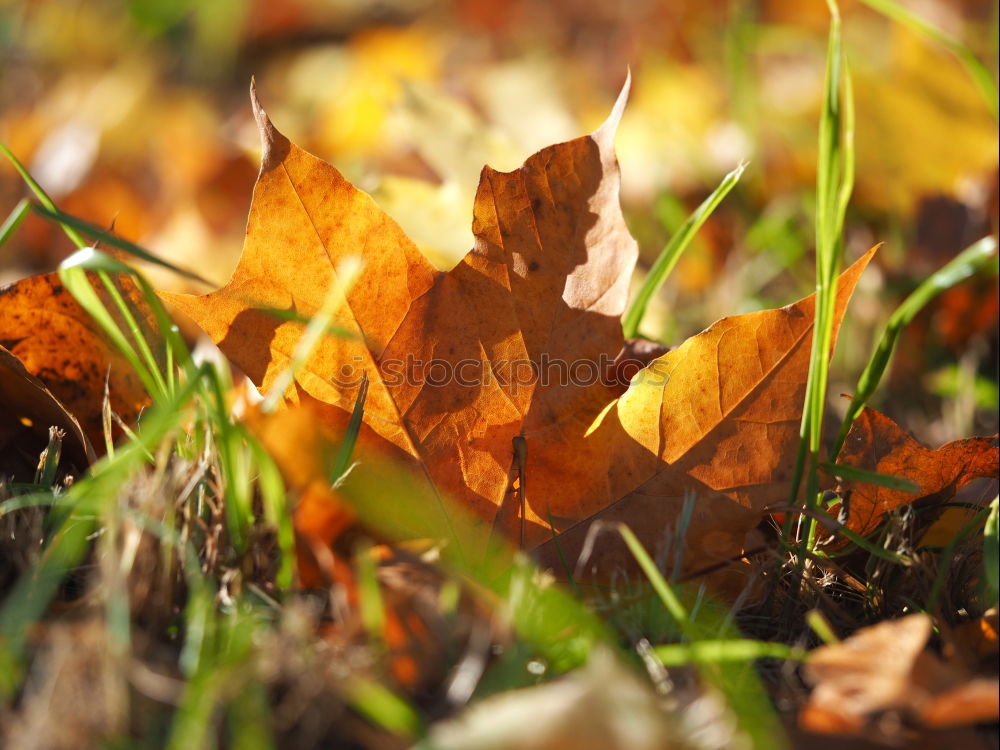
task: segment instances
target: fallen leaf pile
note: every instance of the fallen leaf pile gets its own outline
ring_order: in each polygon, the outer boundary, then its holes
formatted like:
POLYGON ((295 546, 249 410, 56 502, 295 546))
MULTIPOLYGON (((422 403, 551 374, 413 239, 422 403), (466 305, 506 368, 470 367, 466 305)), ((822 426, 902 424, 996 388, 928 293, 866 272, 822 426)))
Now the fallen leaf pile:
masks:
POLYGON ((800 715, 800 723, 808 729, 825 732, 861 732, 889 713, 894 713, 898 720, 934 728, 953 727, 997 720, 1000 703, 1000 684, 995 677, 976 677, 957 659, 946 660, 926 648, 932 629, 932 620, 922 613, 864 628, 843 642, 818 648, 811 652, 806 663, 805 677, 814 687, 809 702, 800 715))
MULTIPOLYGON (((303 332, 301 320, 317 313, 330 293, 342 292, 333 323, 347 334, 324 336, 284 392, 286 404, 309 406, 327 426, 342 430, 367 378, 360 459, 385 458, 411 467, 412 491, 456 503, 499 535, 534 550, 541 562, 558 569, 560 558, 577 560, 592 521, 625 522, 653 552, 668 546, 686 496, 696 500, 683 540, 684 571, 717 566, 742 555, 745 535, 761 521, 767 506, 786 502, 807 373, 814 309, 813 296, 783 308, 722 319, 669 352, 624 340, 620 323, 637 252, 618 205, 620 178, 612 141, 629 92, 627 83, 608 121, 593 134, 543 149, 511 173, 484 168, 473 207, 474 249, 449 272, 437 272, 393 220, 334 168, 296 147, 276 130, 251 92, 264 151, 240 262, 228 285, 205 296, 162 294, 196 321, 259 388, 267 392, 290 363, 303 332), (337 277, 345 260, 360 259, 360 273, 351 283, 337 277)), ((132 371, 52 274, 27 279, 0 291, 0 341, 38 378, 56 402, 38 423, 61 425, 86 457, 103 442, 105 377, 112 411, 130 425, 148 401, 132 371)), ((856 422, 838 460, 849 465, 911 479, 922 488, 917 497, 851 481, 837 488, 850 501, 849 528, 867 534, 889 510, 921 498, 953 491, 973 477, 997 475, 997 448, 986 437, 959 441, 934 452, 923 449, 884 416, 867 409, 856 422)), ((310 467, 288 481, 299 496, 300 578, 307 584, 327 580, 321 554, 355 519, 323 484, 323 470, 310 467)), ((602 579, 634 562, 626 548, 610 534, 588 558, 588 574, 602 579)), ((835 329, 839 325, 854 286, 875 250, 870 251, 842 274, 837 291, 835 329)), ((427 534, 447 534, 447 511, 428 521, 427 534)), ((452 542, 474 557, 483 540, 459 536, 452 542)), ((6 429, 10 435, 35 423, 25 411, 6 429)), ((303 450, 295 445, 271 445, 272 452, 303 450)))
MULTIPOLYGON (((738 563, 770 508, 788 503, 809 366, 816 302, 813 295, 781 308, 724 318, 672 349, 644 340, 624 340, 621 324, 638 250, 619 207, 620 173, 612 142, 628 96, 627 82, 608 120, 592 134, 542 149, 510 173, 483 167, 471 214, 475 246, 451 271, 439 272, 388 214, 329 165, 299 148, 275 128, 250 89, 263 149, 241 260, 227 285, 203 296, 161 292, 163 298, 196 322, 263 393, 278 390, 283 408, 248 407, 240 418, 279 468, 294 504, 296 586, 327 591, 330 606, 314 624, 330 643, 368 646, 395 685, 410 695, 430 695, 445 682, 467 702, 488 661, 512 643, 514 629, 436 564, 438 554, 496 563, 475 584, 513 569, 515 545, 532 551, 536 561, 556 572, 576 563, 575 580, 603 582, 636 567, 632 553, 615 533, 594 538, 593 530, 625 523, 651 552, 729 594, 746 589, 748 568, 738 563), (332 458, 353 411, 364 408, 353 466, 332 485, 332 458), (308 355, 301 353, 305 321, 332 310, 332 324, 308 355), (458 653, 476 674, 465 688, 451 674, 458 653), (378 617, 365 619, 366 595, 379 602, 378 617)), ((72 470, 85 471, 109 442, 135 428, 149 400, 137 375, 53 273, 0 288, 0 472, 28 482, 51 428, 59 428, 72 470)), ((935 730, 997 720, 997 680, 978 660, 996 655, 995 612, 949 632, 943 657, 928 648, 933 622, 925 614, 887 621, 810 653, 803 674, 814 690, 799 717, 804 731, 862 734, 887 722, 935 730)), ((675 742, 656 696, 598 653, 587 668, 558 683, 485 701, 463 719, 437 725, 430 737, 443 748, 487 744, 498 728, 506 743, 545 748, 566 744, 654 746, 675 742), (542 732, 521 722, 524 701, 544 706, 553 723, 542 732)), ((866 407, 854 422, 836 462, 845 466, 912 482, 912 494, 844 476, 834 485, 846 529, 868 536, 894 511, 915 502, 940 508, 975 478, 999 476, 997 438, 969 438, 928 450, 885 415, 866 407)), ((842 272, 835 293, 834 342, 854 288, 873 255, 873 248, 842 272)), ((113 280, 155 352, 163 349, 139 294, 128 278, 113 280)), ((109 295, 94 284, 110 311, 109 295)))

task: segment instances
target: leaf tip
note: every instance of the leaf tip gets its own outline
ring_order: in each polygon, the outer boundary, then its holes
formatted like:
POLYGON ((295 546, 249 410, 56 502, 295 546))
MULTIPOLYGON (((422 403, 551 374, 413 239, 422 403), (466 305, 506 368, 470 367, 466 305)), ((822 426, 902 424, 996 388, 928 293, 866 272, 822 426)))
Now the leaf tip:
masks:
POLYGON ((605 121, 593 134, 594 139, 603 144, 611 145, 618 126, 621 120, 629 95, 631 84, 631 71, 629 66, 626 70, 626 77, 625 81, 613 107, 611 112, 605 121))
POLYGON ((283 160, 289 149, 289 141, 274 127, 262 106, 257 95, 255 78, 251 76, 250 91, 251 105, 260 134, 262 151, 261 156, 261 174, 265 173, 283 160))
POLYGON ((851 264, 841 275, 839 282, 841 294, 848 298, 853 294, 854 287, 862 274, 869 264, 875 255, 881 248, 883 243, 879 242, 873 246, 851 264))

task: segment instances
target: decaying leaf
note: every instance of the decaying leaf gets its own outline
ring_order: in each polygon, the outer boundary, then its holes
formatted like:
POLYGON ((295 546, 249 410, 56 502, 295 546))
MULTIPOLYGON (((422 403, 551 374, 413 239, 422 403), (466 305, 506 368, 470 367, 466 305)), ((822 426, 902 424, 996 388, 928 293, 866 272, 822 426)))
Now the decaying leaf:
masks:
MULTIPOLYGON (((961 532, 981 515, 981 508, 965 505, 947 505, 922 535, 918 544, 919 547, 944 547, 957 537, 961 532)), ((986 523, 984 518, 981 523, 986 523)))
POLYGON ((1000 610, 995 606, 985 612, 982 616, 958 626, 951 631, 949 639, 968 664, 973 664, 981 660, 991 660, 995 665, 1000 652, 1000 641, 998 641, 998 625, 1000 625, 1000 610))
POLYGON ((849 493, 848 527, 860 534, 867 534, 876 528, 885 514, 897 508, 933 497, 937 502, 946 502, 963 485, 974 479, 982 477, 997 477, 1000 472, 1000 452, 997 445, 997 437, 977 437, 953 441, 935 450, 923 446, 887 416, 866 407, 854 422, 837 459, 837 463, 910 480, 920 487, 920 491, 914 494, 848 479, 841 480, 836 489, 843 498, 849 493))
MULTIPOLYGON (((134 423, 140 411, 150 402, 140 380, 128 363, 107 340, 96 323, 73 298, 55 273, 26 278, 0 289, 0 343, 23 363, 27 371, 38 378, 78 421, 92 444, 100 451, 105 444, 102 417, 102 407, 107 377, 111 408, 127 423, 134 423)), ((119 288, 137 312, 142 310, 142 304, 131 283, 124 279, 118 279, 119 288)), ((151 343, 157 340, 151 325, 143 334, 151 343)), ((145 325, 152 317, 141 311, 137 319, 145 325)))
POLYGON ((956 662, 947 662, 925 648, 932 631, 932 621, 922 613, 864 628, 843 642, 818 648, 810 653, 805 669, 806 680, 815 686, 808 704, 800 713, 800 723, 807 729, 823 732, 859 732, 880 715, 892 711, 906 721, 932 727, 958 726, 996 720, 1000 703, 1000 684, 995 677, 973 677, 956 662))
MULTIPOLYGON (((448 750, 473 747, 488 750, 554 750, 573 748, 580 750, 682 748, 706 746, 695 739, 697 728, 679 717, 670 717, 658 706, 655 694, 614 660, 609 653, 599 651, 592 656, 586 667, 559 681, 494 696, 477 704, 458 717, 431 727, 428 746, 448 750)), ((733 736, 734 747, 743 746, 733 736)))
POLYGON ((97 459, 94 449, 75 418, 44 385, 40 380, 27 371, 22 362, 0 345, 0 437, 0 474, 10 474, 23 481, 30 481, 39 457, 39 452, 48 442, 49 427, 58 427, 65 435, 61 453, 68 464, 74 464, 80 471, 97 459))
MULTIPOLYGON (((697 497, 697 509, 686 534, 688 569, 739 554, 745 532, 758 523, 763 506, 786 498, 807 373, 814 308, 812 296, 785 308, 727 318, 640 369, 628 384, 615 381, 616 359, 624 344, 620 321, 637 252, 618 205, 619 173, 611 142, 626 99, 627 85, 607 122, 591 135, 541 150, 515 171, 504 173, 484 168, 473 208, 474 248, 452 271, 437 273, 390 217, 332 167, 298 148, 275 129, 253 95, 253 103, 263 142, 263 162, 254 194, 243 255, 230 283, 208 296, 164 295, 196 321, 261 389, 269 389, 289 360, 302 332, 301 324, 273 314, 274 309, 310 316, 320 308, 343 258, 359 255, 363 268, 333 321, 354 336, 324 338, 285 394, 288 402, 319 402, 335 422, 352 409, 363 373, 370 383, 365 410, 367 432, 416 466, 416 476, 441 497, 450 497, 508 537, 535 548, 561 532, 568 548, 580 547, 588 520, 598 517, 629 521, 647 545, 658 548, 677 517, 686 492, 697 497)), ((859 275, 872 255, 870 251, 842 275, 837 293, 837 326, 859 275)), ((609 570, 630 560, 624 550, 608 545, 601 551, 609 570)))

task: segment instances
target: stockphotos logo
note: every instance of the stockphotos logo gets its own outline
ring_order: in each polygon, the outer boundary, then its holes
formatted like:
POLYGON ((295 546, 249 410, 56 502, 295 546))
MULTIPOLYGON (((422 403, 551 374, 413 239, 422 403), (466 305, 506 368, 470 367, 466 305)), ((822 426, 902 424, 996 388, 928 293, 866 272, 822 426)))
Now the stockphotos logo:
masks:
MULTIPOLYGON (((468 358, 454 361, 443 359, 421 360, 409 353, 405 359, 390 359, 379 361, 378 366, 382 381, 387 388, 410 387, 446 387, 453 386, 469 388, 495 384, 505 389, 517 389, 523 387, 585 387, 601 384, 611 387, 627 387, 638 375, 641 383, 655 387, 665 385, 669 379, 667 372, 654 363, 648 366, 640 359, 617 359, 603 354, 597 359, 583 359, 569 360, 553 358, 543 352, 537 361, 526 359, 488 361, 468 358)), ((350 389, 360 386, 365 370, 363 357, 355 355, 350 362, 344 362, 330 381, 339 388, 350 389)))

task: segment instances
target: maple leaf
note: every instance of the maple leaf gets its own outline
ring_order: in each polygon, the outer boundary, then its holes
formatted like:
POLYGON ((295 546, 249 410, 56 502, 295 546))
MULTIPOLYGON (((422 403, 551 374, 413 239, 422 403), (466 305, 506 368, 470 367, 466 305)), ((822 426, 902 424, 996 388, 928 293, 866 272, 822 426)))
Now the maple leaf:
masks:
MULTIPOLYGON (((328 290, 340 286, 336 268, 349 256, 358 256, 363 266, 332 322, 355 335, 324 337, 285 393, 287 402, 322 404, 330 421, 342 420, 353 406, 364 373, 370 382, 364 416, 368 431, 387 449, 409 456, 434 491, 457 502, 510 537, 536 548, 558 531, 577 544, 587 520, 600 516, 630 521, 644 542, 657 547, 677 518, 686 493, 698 498, 688 531, 687 567, 739 553, 745 532, 759 522, 764 505, 786 499, 807 374, 814 306, 812 296, 784 308, 724 319, 644 367, 626 386, 615 381, 615 359, 625 344, 620 321, 638 251, 618 206, 620 177, 612 141, 627 97, 627 83, 607 122, 591 135, 542 149, 511 173, 484 168, 473 207, 474 249, 450 272, 436 272, 391 218, 331 166, 293 145, 273 127, 252 91, 252 101, 263 144, 262 167, 254 192, 243 253, 231 280, 220 290, 203 296, 162 295, 197 322, 259 387, 267 391, 290 360, 303 331, 301 323, 272 313, 277 309, 308 317, 320 309, 328 290)), ((841 276, 837 297, 837 326, 859 275, 871 256, 871 251, 841 276)))
POLYGON ((962 486, 976 478, 997 477, 1000 472, 1000 450, 997 445, 997 437, 973 437, 950 442, 935 450, 923 446, 886 415, 866 407, 854 421, 838 456, 837 463, 882 474, 907 479, 919 486, 919 492, 911 493, 845 478, 836 486, 840 497, 849 497, 848 527, 863 536, 874 530, 888 512, 912 503, 933 499, 942 505, 962 486))

